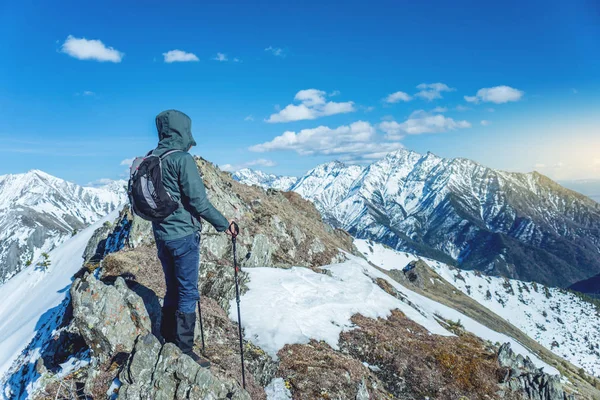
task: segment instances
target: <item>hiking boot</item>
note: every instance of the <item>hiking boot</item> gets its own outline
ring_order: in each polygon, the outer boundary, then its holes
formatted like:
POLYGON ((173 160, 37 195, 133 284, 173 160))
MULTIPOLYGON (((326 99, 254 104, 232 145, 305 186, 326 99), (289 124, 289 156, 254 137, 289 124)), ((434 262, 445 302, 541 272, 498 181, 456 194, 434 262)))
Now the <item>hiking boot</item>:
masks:
POLYGON ((163 339, 165 343, 175 343, 176 325, 176 307, 163 307, 161 314, 161 321, 160 332, 163 339))
POLYGON ((185 355, 186 354, 190 355, 193 353, 194 337, 194 333, 196 318, 196 312, 188 313, 183 313, 177 310, 176 315, 175 343, 185 355))
POLYGON ((205 368, 210 369, 211 365, 210 361, 200 356, 194 352, 193 351, 189 354, 188 354, 191 358, 203 368, 205 368))

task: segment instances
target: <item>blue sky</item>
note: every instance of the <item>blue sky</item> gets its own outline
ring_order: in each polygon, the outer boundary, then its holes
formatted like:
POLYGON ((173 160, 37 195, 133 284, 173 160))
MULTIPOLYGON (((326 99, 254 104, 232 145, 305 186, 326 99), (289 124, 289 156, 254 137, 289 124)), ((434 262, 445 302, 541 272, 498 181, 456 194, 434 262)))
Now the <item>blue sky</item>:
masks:
POLYGON ((199 144, 192 152, 231 169, 250 166, 273 173, 299 175, 319 163, 334 159, 365 163, 401 146, 420 152, 431 151, 443 157, 466 157, 499 169, 528 172, 535 169, 555 179, 600 179, 600 6, 594 1, 508 1, 485 5, 477 1, 434 2, 281 2, 202 4, 198 2, 146 2, 142 8, 137 2, 2 2, 0 10, 0 174, 24 172, 34 168, 83 184, 105 178, 122 178, 125 168, 122 162, 155 146, 154 115, 165 109, 178 108, 192 117, 194 134, 199 144))

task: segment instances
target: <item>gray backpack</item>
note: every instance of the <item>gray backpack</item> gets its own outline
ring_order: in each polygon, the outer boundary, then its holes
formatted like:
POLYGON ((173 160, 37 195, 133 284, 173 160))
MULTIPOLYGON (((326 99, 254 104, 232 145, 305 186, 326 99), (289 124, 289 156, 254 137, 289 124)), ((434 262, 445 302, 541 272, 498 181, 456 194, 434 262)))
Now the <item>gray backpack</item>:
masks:
POLYGON ((170 215, 179 207, 179 203, 173 199, 162 183, 162 160, 171 154, 182 150, 170 150, 159 156, 153 154, 153 150, 144 157, 137 157, 133 162, 130 171, 130 177, 128 187, 128 194, 132 210, 134 214, 146 220, 158 222, 163 220, 170 215))

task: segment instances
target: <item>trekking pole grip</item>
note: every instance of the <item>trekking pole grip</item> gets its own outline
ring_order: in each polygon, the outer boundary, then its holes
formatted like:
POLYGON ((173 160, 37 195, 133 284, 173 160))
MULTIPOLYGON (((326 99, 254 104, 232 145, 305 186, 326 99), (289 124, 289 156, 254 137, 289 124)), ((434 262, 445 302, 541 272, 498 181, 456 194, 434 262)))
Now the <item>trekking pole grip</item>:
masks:
POLYGON ((239 228, 238 224, 234 221, 232 221, 229 227, 229 231, 231 232, 233 238, 236 238, 239 234, 239 228))

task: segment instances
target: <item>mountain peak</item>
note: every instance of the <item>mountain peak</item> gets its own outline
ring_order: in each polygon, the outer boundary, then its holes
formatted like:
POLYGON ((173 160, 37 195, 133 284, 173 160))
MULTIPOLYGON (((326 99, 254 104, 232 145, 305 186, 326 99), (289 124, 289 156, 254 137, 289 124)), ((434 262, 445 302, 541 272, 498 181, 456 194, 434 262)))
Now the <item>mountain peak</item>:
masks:
POLYGON ((401 148, 401 149, 396 150, 389 153, 384 157, 387 158, 402 158, 406 157, 410 155, 420 155, 420 154, 411 150, 405 148, 401 148))
POLYGON ((232 176, 235 180, 246 184, 259 186, 265 189, 269 188, 273 188, 278 190, 287 191, 297 182, 298 178, 287 176, 280 176, 273 174, 269 174, 259 170, 254 170, 250 168, 243 168, 233 173, 232 176))
POLYGON ((314 202, 327 221, 360 237, 381 241, 398 249, 419 249, 421 255, 496 274, 536 281, 548 285, 565 286, 600 271, 600 262, 597 255, 600 250, 600 240, 597 235, 600 224, 600 215, 596 202, 565 188, 550 179, 536 172, 528 174, 505 172, 486 167, 466 158, 445 159, 430 152, 422 155, 406 149, 398 149, 366 167, 346 165, 336 161, 319 165, 310 171, 291 188, 305 198, 314 202), (564 248, 552 246, 557 237, 561 238, 564 248), (530 254, 531 248, 535 248, 535 255, 530 254), (579 253, 584 257, 573 257, 579 253))

